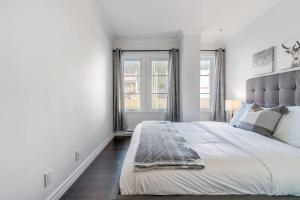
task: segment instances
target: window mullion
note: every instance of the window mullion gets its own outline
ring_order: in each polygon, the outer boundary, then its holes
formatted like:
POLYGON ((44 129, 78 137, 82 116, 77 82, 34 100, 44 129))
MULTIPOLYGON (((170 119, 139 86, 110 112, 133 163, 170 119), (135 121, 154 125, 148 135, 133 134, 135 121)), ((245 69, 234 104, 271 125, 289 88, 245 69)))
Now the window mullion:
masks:
POLYGON ((143 85, 144 83, 143 88, 143 111, 146 112, 147 112, 147 104, 148 100, 147 93, 148 93, 147 78, 148 71, 147 70, 147 57, 145 54, 143 57, 143 85))

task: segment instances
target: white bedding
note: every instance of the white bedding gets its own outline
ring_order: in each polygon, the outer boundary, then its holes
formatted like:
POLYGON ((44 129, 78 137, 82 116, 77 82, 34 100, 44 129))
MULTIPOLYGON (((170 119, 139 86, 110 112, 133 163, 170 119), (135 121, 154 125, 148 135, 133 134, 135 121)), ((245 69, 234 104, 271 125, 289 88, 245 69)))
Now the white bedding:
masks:
POLYGON ((139 143, 141 124, 136 127, 122 168, 120 180, 121 195, 145 194, 154 195, 211 195, 234 194, 254 194, 277 195, 295 195, 300 196, 300 148, 294 147, 270 138, 265 137, 255 133, 232 127, 225 123, 209 122, 196 122, 194 123, 174 123, 178 130, 191 146, 200 156, 205 164, 205 170, 187 170, 183 169, 177 170, 172 169, 156 170, 151 170, 143 172, 134 172, 134 163, 135 153, 139 143), (202 128, 203 125, 209 128, 209 132, 202 128))

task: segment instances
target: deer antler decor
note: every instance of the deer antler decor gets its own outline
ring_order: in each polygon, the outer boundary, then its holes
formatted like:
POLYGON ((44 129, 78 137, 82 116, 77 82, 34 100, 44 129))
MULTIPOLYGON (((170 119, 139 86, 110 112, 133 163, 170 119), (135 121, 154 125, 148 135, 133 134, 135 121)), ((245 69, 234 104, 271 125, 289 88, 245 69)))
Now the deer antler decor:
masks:
POLYGON ((292 67, 300 67, 300 43, 299 41, 295 41, 297 42, 291 47, 287 47, 286 45, 282 44, 282 48, 284 48, 286 53, 291 55, 292 57, 292 67))
POLYGON ((295 53, 300 49, 300 45, 299 41, 295 41, 297 42, 291 47, 288 47, 283 44, 282 45, 283 48, 286 49, 286 53, 291 54, 295 53), (296 49, 297 44, 298 46, 296 49))

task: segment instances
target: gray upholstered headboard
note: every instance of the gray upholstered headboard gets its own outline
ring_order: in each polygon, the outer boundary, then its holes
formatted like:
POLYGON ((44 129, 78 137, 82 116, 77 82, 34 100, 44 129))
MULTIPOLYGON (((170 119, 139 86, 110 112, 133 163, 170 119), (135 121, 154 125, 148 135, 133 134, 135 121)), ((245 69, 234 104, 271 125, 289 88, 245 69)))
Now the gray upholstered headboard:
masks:
POLYGON ((298 71, 294 71, 277 74, 260 77, 254 78, 247 80, 246 85, 246 102, 251 103, 256 102, 259 106, 268 107, 274 107, 279 105, 290 106, 300 106, 300 70, 296 70, 298 71))

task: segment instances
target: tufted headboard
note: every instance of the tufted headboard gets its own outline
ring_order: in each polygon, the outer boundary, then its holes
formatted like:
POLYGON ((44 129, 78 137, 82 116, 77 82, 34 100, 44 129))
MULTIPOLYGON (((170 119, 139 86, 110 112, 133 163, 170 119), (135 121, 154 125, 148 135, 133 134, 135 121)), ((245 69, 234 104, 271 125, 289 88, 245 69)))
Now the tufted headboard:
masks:
POLYGON ((259 106, 268 107, 274 107, 279 105, 290 106, 300 106, 300 70, 293 71, 277 74, 269 75, 261 77, 253 78, 247 80, 246 85, 246 102, 251 103, 256 102, 259 106))

